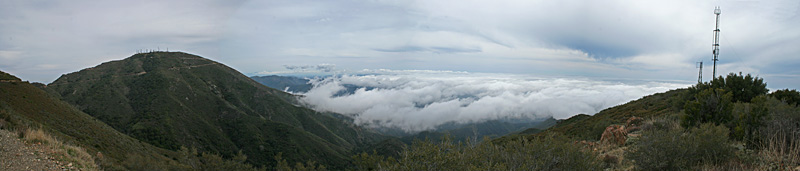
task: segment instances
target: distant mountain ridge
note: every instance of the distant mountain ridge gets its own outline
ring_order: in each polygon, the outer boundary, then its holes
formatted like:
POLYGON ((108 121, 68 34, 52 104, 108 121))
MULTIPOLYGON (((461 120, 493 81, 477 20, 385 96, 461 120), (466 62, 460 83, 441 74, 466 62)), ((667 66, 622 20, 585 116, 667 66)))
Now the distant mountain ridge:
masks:
POLYGON ((380 141, 385 137, 338 119, 329 114, 319 113, 312 110, 294 105, 295 96, 262 85, 227 66, 198 56, 180 52, 153 52, 136 54, 123 60, 113 61, 62 76, 48 86, 64 100, 126 134, 160 147, 174 150, 181 146, 193 147, 227 156, 231 156, 240 150, 248 156, 248 162, 258 165, 275 165, 274 156, 280 153, 290 162, 304 162, 311 158, 331 168, 342 168, 348 165, 351 152, 355 147, 380 141))
POLYGON ((309 79, 304 78, 288 76, 268 75, 270 76, 255 76, 249 77, 257 82, 274 89, 298 93, 303 93, 307 92, 313 88, 313 85, 309 83, 309 79))

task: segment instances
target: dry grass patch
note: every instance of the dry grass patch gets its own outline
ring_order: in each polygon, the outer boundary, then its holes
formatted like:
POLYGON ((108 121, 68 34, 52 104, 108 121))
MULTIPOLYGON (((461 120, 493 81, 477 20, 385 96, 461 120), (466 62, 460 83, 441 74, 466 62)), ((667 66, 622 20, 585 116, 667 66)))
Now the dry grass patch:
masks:
POLYGON ((53 158, 65 164, 66 167, 81 170, 99 170, 97 165, 94 161, 93 157, 86 152, 86 150, 80 147, 67 144, 64 144, 40 129, 29 129, 22 131, 23 138, 26 142, 39 145, 42 145, 48 149, 51 153, 53 158))
POLYGON ((57 141, 52 137, 50 136, 40 129, 32 130, 34 129, 28 129, 23 131, 23 136, 24 140, 30 143, 37 144, 49 144, 54 143, 51 145, 60 145, 58 141, 57 141))
POLYGON ((759 156, 770 166, 766 169, 787 169, 800 168, 800 142, 788 140, 786 136, 772 136, 763 146, 759 152, 759 156))

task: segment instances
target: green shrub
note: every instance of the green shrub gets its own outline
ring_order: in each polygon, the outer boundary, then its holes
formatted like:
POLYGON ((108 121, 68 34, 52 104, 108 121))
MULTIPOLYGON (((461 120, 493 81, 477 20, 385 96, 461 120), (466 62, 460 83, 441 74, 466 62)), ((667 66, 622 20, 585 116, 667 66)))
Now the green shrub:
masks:
POLYGON ((794 89, 790 90, 786 89, 782 90, 777 90, 769 95, 781 101, 790 105, 794 105, 797 106, 800 102, 800 92, 794 89))
POLYGON ((249 164, 245 163, 246 157, 241 151, 230 159, 225 159, 216 154, 204 152, 198 155, 197 149, 193 148, 191 150, 182 146, 178 152, 178 156, 175 161, 169 160, 158 160, 152 157, 147 157, 139 155, 129 155, 128 158, 122 163, 128 170, 206 170, 210 171, 225 170, 232 170, 241 171, 252 170, 254 171, 258 169, 249 164))
POLYGON ((759 127, 763 126, 769 113, 769 109, 765 103, 769 97, 761 95, 763 96, 758 96, 751 101, 751 103, 739 103, 735 104, 735 110, 734 114, 735 118, 735 125, 733 129, 733 138, 747 142, 748 145, 754 145, 750 142, 756 142, 756 134, 759 127))
POLYGON ((240 171, 251 170, 257 170, 252 165, 245 163, 247 157, 240 151, 231 160, 227 160, 218 155, 210 153, 203 153, 200 159, 201 166, 202 170, 236 170, 240 171))
POLYGON ((715 89, 707 89, 702 91, 695 95, 695 99, 691 101, 686 102, 684 108, 686 115, 683 116, 680 124, 686 128, 709 122, 717 124, 727 124, 732 118, 731 112, 732 110, 732 103, 731 101, 732 93, 726 91, 722 89, 717 88, 715 89))
POLYGON ((643 131, 640 139, 636 144, 631 147, 631 151, 626 154, 626 158, 633 160, 637 170, 688 170, 695 166, 708 163, 713 164, 722 163, 734 156, 734 149, 728 143, 728 128, 707 123, 696 128, 692 128, 687 131, 682 128, 668 130, 654 129, 643 131))
POLYGON ((328 169, 323 165, 318 165, 316 162, 312 161, 308 161, 304 164, 299 162, 296 163, 294 167, 291 167, 286 160, 282 158, 282 153, 278 153, 274 158, 276 160, 277 164, 273 169, 273 170, 278 171, 325 171, 328 169))
POLYGON ((354 156, 358 169, 365 170, 491 170, 601 170, 602 162, 592 153, 583 151, 581 145, 574 145, 570 139, 551 136, 537 137, 530 140, 524 138, 499 144, 493 143, 487 139, 480 144, 460 143, 455 143, 448 138, 440 142, 418 141, 401 153, 398 159, 372 155, 362 154, 354 156))

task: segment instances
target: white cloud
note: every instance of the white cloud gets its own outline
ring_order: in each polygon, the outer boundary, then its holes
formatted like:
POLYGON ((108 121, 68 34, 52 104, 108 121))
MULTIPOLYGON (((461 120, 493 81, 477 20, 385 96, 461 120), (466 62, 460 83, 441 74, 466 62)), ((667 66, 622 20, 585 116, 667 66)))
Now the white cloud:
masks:
MULTIPOLYGON (((305 94, 301 101, 317 110, 337 112, 353 117, 356 123, 374 127, 394 127, 413 132, 431 129, 441 124, 449 122, 466 123, 505 118, 531 118, 552 117, 563 119, 579 113, 594 114, 603 109, 639 98, 643 96, 676 88, 688 87, 688 84, 681 84, 657 82, 651 82, 640 84, 631 84, 583 79, 570 79, 540 78, 517 75, 472 73, 445 71, 413 71, 377 70, 383 74, 369 75, 344 75, 312 81, 314 88, 305 94), (345 85, 363 87, 349 94, 340 94, 346 89, 345 85)), ((367 73, 374 71, 363 71, 367 73)))

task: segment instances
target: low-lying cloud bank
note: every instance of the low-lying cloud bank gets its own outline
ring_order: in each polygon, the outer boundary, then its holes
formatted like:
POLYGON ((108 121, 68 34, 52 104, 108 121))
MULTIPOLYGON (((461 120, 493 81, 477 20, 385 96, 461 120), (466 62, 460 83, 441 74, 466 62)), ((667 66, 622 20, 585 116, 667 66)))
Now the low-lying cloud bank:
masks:
POLYGON ((542 78, 517 75, 468 73, 464 72, 417 70, 409 71, 377 70, 366 70, 355 74, 343 75, 312 80, 314 88, 303 94, 302 101, 316 110, 341 113, 354 118, 355 123, 371 127, 389 127, 398 128, 411 132, 415 132, 432 129, 439 125, 449 122, 466 123, 508 118, 531 118, 552 117, 562 119, 581 113, 594 114, 603 109, 625 103, 655 93, 688 86, 688 84, 657 82, 635 83, 625 83, 584 79, 542 78))

